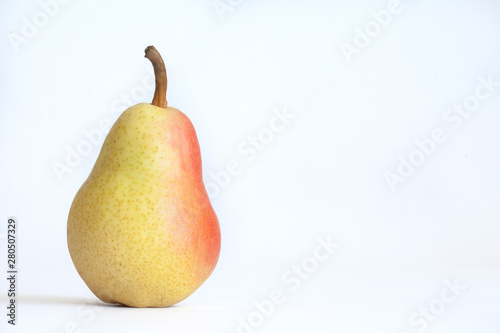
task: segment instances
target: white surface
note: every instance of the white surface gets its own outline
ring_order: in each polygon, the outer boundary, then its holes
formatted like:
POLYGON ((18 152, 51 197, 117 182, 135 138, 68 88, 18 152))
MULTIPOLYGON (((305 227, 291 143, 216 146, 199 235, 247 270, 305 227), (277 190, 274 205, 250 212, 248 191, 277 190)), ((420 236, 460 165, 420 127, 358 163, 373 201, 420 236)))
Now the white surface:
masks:
MULTIPOLYGON (((467 332, 498 333, 500 329, 500 146, 500 86, 496 86, 461 123, 447 113, 455 105, 487 93, 480 78, 500 81, 500 3, 493 1, 460 1, 450 5, 431 1, 401 1, 401 10, 348 61, 341 50, 343 43, 353 44, 358 28, 375 27, 372 12, 392 6, 385 1, 232 1, 234 9, 221 20, 211 1, 69 1, 57 9, 42 28, 16 50, 8 40, 43 10, 37 1, 0 0, 0 157, 0 199, 3 234, 8 215, 19 219, 19 272, 18 326, 9 327, 2 309, 0 327, 1 332, 236 332, 242 320, 259 319, 254 302, 269 300, 272 293, 282 292, 282 302, 261 322, 240 332, 467 332), (238 162, 240 172, 211 197, 223 232, 222 256, 213 275, 195 294, 171 309, 134 309, 104 305, 93 296, 75 271, 66 248, 66 218, 72 199, 94 163, 103 140, 96 135, 88 155, 58 179, 52 163, 64 163, 69 150, 86 145, 85 132, 97 133, 103 121, 113 122, 127 106, 152 99, 150 64, 143 56, 144 47, 153 43, 165 58, 169 81, 168 104, 184 111, 194 123, 201 143, 205 182, 213 187, 213 175, 221 172, 231 160, 238 162), (392 190, 383 176, 388 172, 397 172, 400 158, 418 154, 415 140, 427 141, 436 130, 445 138, 406 179, 392 190), (251 160, 249 136, 268 135, 277 109, 294 115, 251 160), (319 238, 329 236, 341 244, 321 262, 313 257, 319 238), (456 281, 465 287, 449 304, 441 300, 447 281, 456 281), (417 312, 431 305, 440 314, 422 322, 417 312), (311 271, 307 278, 298 278, 290 268, 304 264, 311 271)), ((0 279, 0 301, 6 305, 6 280, 0 279)), ((5 258, 5 238, 0 237, 1 258, 5 258)))

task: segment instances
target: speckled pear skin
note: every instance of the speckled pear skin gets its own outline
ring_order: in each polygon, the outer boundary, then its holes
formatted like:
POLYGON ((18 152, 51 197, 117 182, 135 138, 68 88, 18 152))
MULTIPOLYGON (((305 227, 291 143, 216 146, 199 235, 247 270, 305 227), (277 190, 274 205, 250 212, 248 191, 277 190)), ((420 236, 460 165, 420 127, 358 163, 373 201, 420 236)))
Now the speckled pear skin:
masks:
POLYGON ((200 149, 195 131, 189 119, 180 111, 172 107, 162 108, 145 103, 141 103, 127 109, 114 124, 106 138, 95 165, 88 178, 76 194, 69 213, 67 231, 69 252, 79 274, 94 294, 103 301, 109 303, 119 303, 134 307, 165 307, 180 302, 190 295, 207 279, 214 269, 220 253, 220 232, 218 220, 209 200, 202 178, 200 149))

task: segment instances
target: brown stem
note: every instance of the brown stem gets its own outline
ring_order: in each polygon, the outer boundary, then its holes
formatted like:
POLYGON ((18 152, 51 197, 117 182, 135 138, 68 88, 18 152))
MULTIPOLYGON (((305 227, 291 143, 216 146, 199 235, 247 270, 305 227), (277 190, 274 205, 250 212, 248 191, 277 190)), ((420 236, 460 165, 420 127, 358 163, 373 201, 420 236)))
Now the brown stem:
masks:
POLYGON ((167 108, 166 92, 167 86, 167 78, 166 71, 164 63, 160 54, 154 46, 148 46, 145 50, 145 57, 149 59, 152 63, 154 69, 155 79, 155 90, 153 99, 151 104, 163 108, 167 108))

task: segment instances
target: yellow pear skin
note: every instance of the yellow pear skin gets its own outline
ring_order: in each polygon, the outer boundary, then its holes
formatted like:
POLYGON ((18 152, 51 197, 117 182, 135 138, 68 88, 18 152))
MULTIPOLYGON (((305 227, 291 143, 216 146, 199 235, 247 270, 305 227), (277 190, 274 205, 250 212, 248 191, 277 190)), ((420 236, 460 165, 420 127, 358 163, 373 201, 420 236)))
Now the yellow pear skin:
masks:
POLYGON ((158 76, 162 74, 163 61, 155 49, 148 48, 145 55, 153 62, 157 83, 153 104, 141 103, 128 108, 118 119, 107 136, 97 160, 88 178, 77 193, 70 209, 67 228, 68 246, 71 257, 78 272, 87 285, 98 298, 107 303, 119 303, 134 307, 166 307, 182 301, 194 292, 212 273, 218 260, 221 240, 218 219, 210 203, 202 178, 200 149, 194 128, 187 116, 177 109, 166 106, 166 75, 164 81, 165 85, 159 84, 158 76))

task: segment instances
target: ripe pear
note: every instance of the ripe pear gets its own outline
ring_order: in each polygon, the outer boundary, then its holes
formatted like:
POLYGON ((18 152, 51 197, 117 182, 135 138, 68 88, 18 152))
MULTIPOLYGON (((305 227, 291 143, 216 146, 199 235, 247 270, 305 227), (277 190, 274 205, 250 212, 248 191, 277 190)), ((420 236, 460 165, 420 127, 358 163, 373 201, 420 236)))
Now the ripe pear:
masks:
POLYGON ((71 206, 68 218, 67 231, 68 248, 73 262, 79 274, 90 289, 98 298, 107 303, 118 303, 134 307, 166 307, 181 301, 193 293, 209 276, 215 268, 220 252, 220 231, 218 219, 211 205, 203 182, 200 149, 194 127, 186 115, 176 108, 167 106, 166 97, 167 78, 164 63, 159 53, 152 45, 144 51, 154 67, 156 86, 153 102, 134 105, 123 112, 111 129, 104 142, 97 160, 89 176, 77 193, 71 206))

